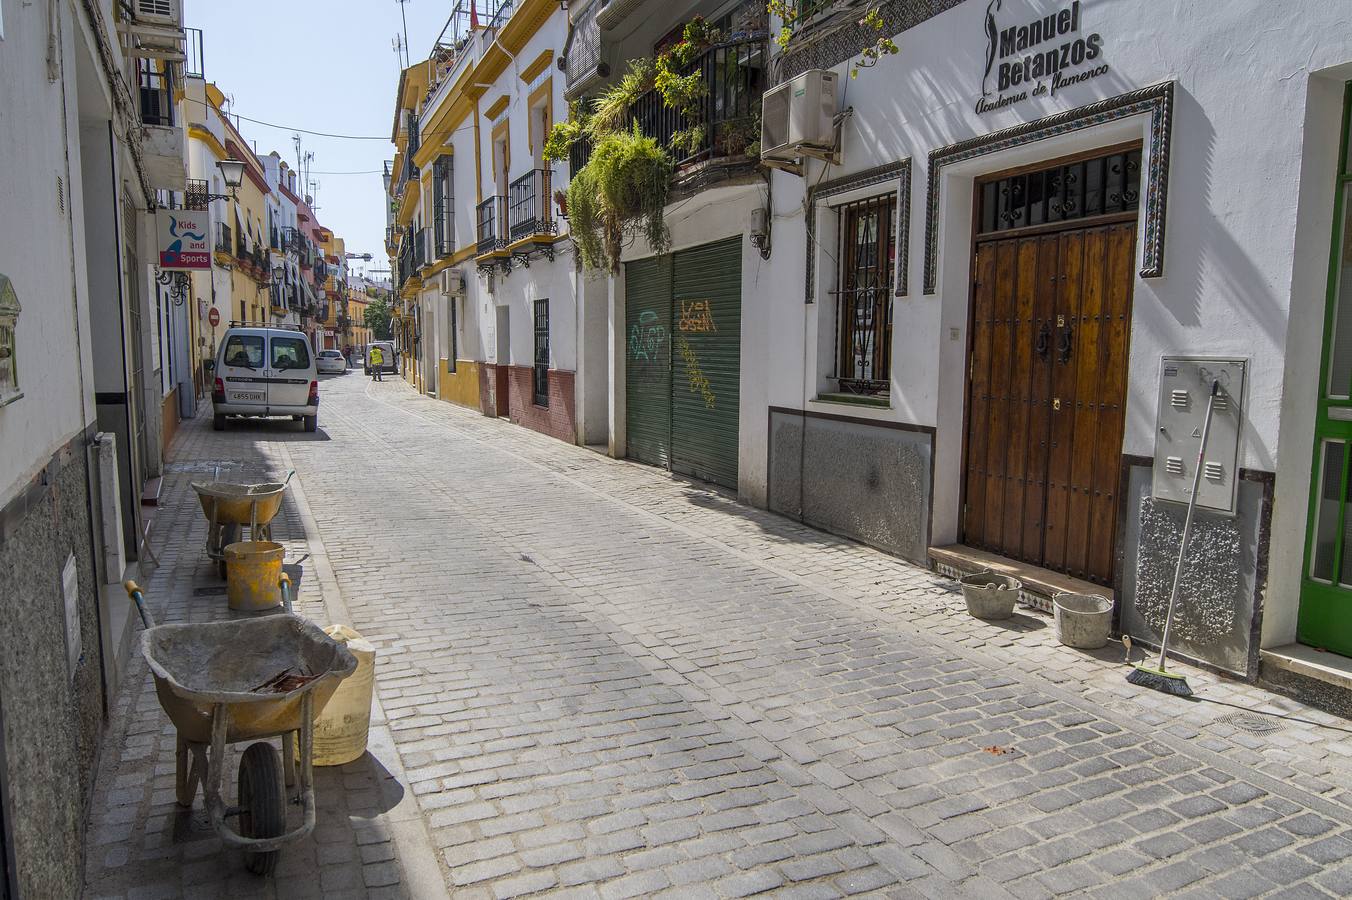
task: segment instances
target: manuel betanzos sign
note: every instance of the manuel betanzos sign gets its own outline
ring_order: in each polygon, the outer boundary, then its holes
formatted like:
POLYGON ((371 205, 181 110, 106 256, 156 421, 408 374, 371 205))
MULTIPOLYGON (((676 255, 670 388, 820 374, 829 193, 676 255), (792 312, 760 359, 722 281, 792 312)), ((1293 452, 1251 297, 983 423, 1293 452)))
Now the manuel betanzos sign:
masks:
POLYGON ((156 211, 158 263, 160 270, 206 270, 211 268, 211 249, 208 244, 209 226, 209 213, 205 211, 160 209, 156 211))
POLYGON ((1082 31, 1082 2, 1076 0, 1049 13, 1015 21, 1001 15, 1003 0, 990 0, 983 20, 987 43, 981 95, 974 110, 982 114, 1010 106, 1035 96, 1054 96, 1060 88, 1095 78, 1106 73, 1110 67, 1103 60, 1103 38, 1099 33, 1082 31))

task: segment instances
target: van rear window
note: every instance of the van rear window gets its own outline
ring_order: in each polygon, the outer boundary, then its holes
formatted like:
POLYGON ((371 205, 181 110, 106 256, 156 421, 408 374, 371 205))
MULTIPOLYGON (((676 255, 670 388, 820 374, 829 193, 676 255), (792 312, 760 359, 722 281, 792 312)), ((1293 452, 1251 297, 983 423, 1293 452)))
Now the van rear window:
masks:
POLYGON ((264 356, 264 339, 258 335, 236 335, 230 336, 227 340, 223 355, 223 361, 225 365, 239 367, 262 368, 264 356))
POLYGON ((271 368, 276 369, 300 369, 309 368, 310 360, 308 342, 302 337, 283 337, 273 336, 271 340, 271 368))

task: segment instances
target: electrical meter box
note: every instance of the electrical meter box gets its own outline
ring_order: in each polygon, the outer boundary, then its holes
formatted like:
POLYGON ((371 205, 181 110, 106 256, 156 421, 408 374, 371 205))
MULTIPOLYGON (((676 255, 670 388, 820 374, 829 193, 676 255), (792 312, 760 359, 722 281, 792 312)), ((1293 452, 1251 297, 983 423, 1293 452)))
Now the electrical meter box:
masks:
POLYGON ((1162 360, 1152 490, 1155 499, 1187 503, 1191 492, 1212 384, 1219 383, 1198 490, 1197 507, 1231 514, 1235 512, 1238 470, 1238 449, 1247 364, 1245 360, 1165 356, 1162 360))

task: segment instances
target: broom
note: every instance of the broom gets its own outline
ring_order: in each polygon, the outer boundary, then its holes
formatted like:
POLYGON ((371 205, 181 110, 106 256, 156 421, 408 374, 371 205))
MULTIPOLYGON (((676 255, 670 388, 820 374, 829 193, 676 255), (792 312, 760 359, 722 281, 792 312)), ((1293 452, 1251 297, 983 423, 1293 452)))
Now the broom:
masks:
POLYGON ((1187 697, 1193 693, 1185 677, 1181 674, 1167 671, 1165 665, 1170 633, 1178 598, 1185 557, 1194 518, 1203 467, 1203 461, 1213 415, 1216 398, 1219 392, 1219 381, 1213 379, 1201 434, 1200 445, 1185 520, 1180 549, 1175 571, 1157 665, 1153 666, 1144 661, 1134 667, 1127 677, 1129 683, 1173 695, 1187 697))

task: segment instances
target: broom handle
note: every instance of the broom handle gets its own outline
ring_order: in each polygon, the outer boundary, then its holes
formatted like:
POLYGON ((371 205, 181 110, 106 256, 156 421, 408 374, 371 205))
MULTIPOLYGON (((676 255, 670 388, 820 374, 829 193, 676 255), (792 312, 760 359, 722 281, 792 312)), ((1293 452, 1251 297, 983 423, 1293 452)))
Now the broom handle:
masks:
POLYGON ((1184 560, 1191 532, 1203 468, 1203 461, 1213 415, 1215 400, 1219 390, 1219 381, 1213 381, 1203 425, 1197 461, 1183 529, 1182 542, 1174 576, 1164 630, 1161 643, 1158 667, 1160 671, 1164 670, 1168 645, 1184 564, 1184 560))

